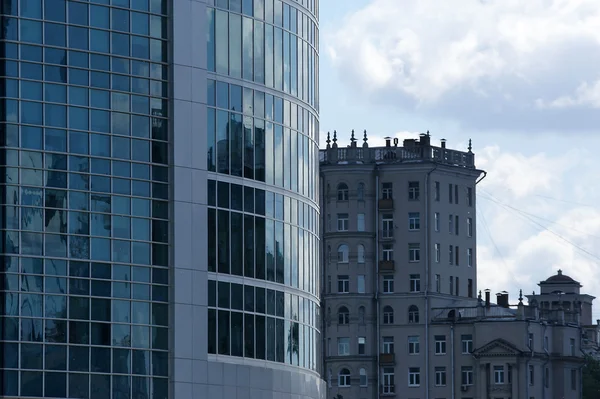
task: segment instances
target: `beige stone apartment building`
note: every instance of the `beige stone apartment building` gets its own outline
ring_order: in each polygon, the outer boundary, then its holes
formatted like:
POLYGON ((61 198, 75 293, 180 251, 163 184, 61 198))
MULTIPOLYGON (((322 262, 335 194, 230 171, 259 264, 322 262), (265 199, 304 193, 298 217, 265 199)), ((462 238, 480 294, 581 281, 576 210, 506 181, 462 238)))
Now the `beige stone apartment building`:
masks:
POLYGON ((598 348, 598 326, 591 323, 592 296, 579 293, 580 284, 561 272, 540 283, 540 294, 527 295, 528 305, 524 305, 522 295, 511 306, 507 292, 498 293, 496 303, 492 304, 489 289, 483 295, 477 287, 476 225, 476 186, 486 173, 476 168, 470 142, 467 151, 450 150, 443 139, 439 146, 432 145, 429 132, 413 140, 386 140, 386 147, 369 148, 365 131, 362 145, 358 145, 353 132, 348 147, 338 146, 335 131, 332 139, 328 134, 326 149, 320 151, 321 225, 324 371, 327 384, 327 399, 370 399, 380 397, 404 399, 461 399, 555 398, 574 399, 580 397, 583 350, 598 348))

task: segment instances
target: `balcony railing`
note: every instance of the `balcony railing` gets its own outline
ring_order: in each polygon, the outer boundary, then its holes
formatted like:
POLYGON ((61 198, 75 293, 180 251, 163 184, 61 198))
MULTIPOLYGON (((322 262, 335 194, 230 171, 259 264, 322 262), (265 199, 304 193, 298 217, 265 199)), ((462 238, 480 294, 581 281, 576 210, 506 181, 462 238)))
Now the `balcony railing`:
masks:
POLYGON ((380 211, 384 211, 393 210, 394 208, 394 200, 391 198, 388 198, 384 199, 380 199, 378 203, 378 206, 380 211))
POLYGON ((379 263, 379 269, 380 273, 394 272, 395 270, 395 264, 394 260, 381 260, 379 263))
POLYGON ((393 353, 380 353, 380 364, 382 365, 387 364, 391 365, 395 363, 395 354, 393 353))

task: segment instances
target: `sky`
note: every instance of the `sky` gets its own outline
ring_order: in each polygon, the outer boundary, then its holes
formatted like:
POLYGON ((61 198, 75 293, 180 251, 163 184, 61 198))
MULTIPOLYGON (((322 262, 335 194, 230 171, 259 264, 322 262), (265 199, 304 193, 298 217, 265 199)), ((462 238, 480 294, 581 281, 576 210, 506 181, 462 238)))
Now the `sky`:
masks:
POLYGON ((320 4, 320 114, 321 147, 325 146, 326 132, 338 131, 338 144, 347 145, 351 130, 368 131, 369 145, 383 145, 383 137, 416 138, 420 132, 430 131, 435 146, 444 137, 449 148, 465 150, 471 138, 477 167, 489 173, 477 187, 478 288, 509 292, 510 303, 516 303, 520 288, 525 295, 539 290, 538 283, 560 270, 583 284, 582 291, 598 297, 594 312, 594 320, 600 317, 600 161, 600 79, 600 11, 596 0, 457 0, 450 2, 430 0, 322 0, 320 4))

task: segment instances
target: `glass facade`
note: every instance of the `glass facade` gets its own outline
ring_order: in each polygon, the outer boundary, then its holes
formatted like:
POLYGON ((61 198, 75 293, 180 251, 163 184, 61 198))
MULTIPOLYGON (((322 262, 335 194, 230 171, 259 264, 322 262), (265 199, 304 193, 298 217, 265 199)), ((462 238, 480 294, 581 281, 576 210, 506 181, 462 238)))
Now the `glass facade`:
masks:
POLYGON ((207 63, 208 75, 207 90, 208 250, 208 354, 242 357, 289 364, 316 371, 320 369, 318 222, 318 50, 317 0, 216 0, 213 7, 207 7, 207 63))
POLYGON ((0 397, 109 398, 168 398, 169 318, 169 152, 168 9, 166 0, 3 0, 2 7, 0 138, 0 253, 2 267, 0 321, 0 397))

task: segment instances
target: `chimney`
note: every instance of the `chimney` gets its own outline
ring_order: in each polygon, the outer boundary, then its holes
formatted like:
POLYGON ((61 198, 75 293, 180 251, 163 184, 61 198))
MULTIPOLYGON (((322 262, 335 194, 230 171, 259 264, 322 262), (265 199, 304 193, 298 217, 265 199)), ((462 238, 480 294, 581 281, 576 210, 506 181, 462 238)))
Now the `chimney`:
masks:
POLYGON ((420 134, 420 144, 426 147, 430 146, 430 136, 428 131, 427 134, 423 133, 420 134))
POLYGON ((441 148, 444 148, 445 150, 446 146, 446 139, 442 139, 440 140, 441 142, 441 148))
POLYGON ((497 298, 497 305, 502 306, 500 307, 508 308, 509 306, 509 299, 508 292, 504 291, 501 292, 496 294, 497 298))
POLYGON ((386 147, 391 147, 391 137, 385 137, 386 145, 386 147))
POLYGON ((490 291, 491 290, 487 289, 485 291, 485 307, 488 308, 490 307, 490 291))

